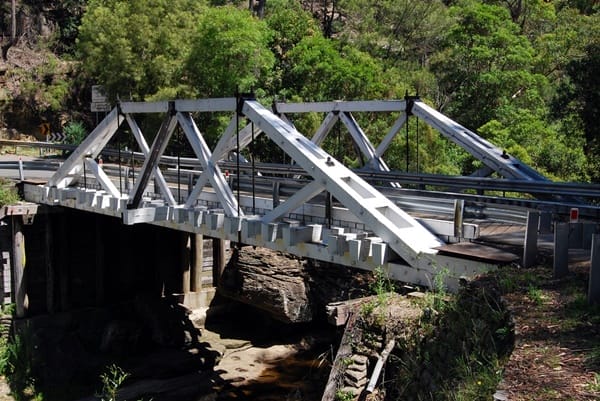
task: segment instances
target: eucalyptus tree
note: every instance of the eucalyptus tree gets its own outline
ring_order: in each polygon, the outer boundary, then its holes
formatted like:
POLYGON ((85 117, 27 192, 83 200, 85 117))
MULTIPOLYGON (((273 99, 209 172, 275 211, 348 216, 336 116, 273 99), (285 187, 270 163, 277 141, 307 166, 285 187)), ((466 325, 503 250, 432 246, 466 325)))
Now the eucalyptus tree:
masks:
POLYGON ((92 82, 102 84, 111 98, 121 97, 126 99, 143 100, 173 97, 189 93, 189 89, 180 84, 181 68, 188 56, 191 45, 191 32, 195 30, 197 18, 206 10, 203 1, 193 0, 89 0, 79 31, 77 42, 82 69, 92 82))
POLYGON ((448 15, 447 8, 441 0, 382 0, 378 1, 364 0, 340 0, 340 6, 345 17, 346 24, 345 35, 362 49, 387 62, 392 65, 401 62, 412 61, 420 65, 426 65, 431 54, 437 50, 446 30, 450 27, 451 21, 448 15))
POLYGON ((233 96, 237 90, 248 91, 254 87, 265 85, 276 59, 269 47, 272 36, 272 32, 264 21, 256 18, 247 10, 229 6, 208 8, 197 17, 196 26, 194 32, 191 36, 191 49, 184 66, 183 76, 194 91, 194 95, 202 97, 210 97, 233 96))
POLYGON ((511 20, 508 12, 502 7, 484 4, 474 1, 462 1, 459 6, 452 7, 451 11, 456 21, 446 37, 445 48, 435 55, 431 68, 438 78, 440 86, 447 96, 446 103, 437 105, 467 127, 475 129, 494 118, 497 108, 506 103, 514 103, 523 97, 524 91, 534 91, 545 84, 544 77, 533 72, 534 50, 527 38, 519 33, 519 28, 511 20))

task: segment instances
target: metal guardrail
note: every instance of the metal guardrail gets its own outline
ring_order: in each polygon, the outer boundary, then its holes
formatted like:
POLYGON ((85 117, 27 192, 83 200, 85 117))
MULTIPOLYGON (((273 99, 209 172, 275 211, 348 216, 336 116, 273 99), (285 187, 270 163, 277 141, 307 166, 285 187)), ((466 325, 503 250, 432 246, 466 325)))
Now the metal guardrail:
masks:
MULTIPOLYGON (((593 202, 600 204, 600 184, 562 182, 541 182, 480 177, 463 177, 393 171, 387 172, 358 170, 357 172, 361 177, 369 182, 389 183, 396 182, 408 186, 420 188, 433 187, 437 189, 445 188, 457 191, 472 190, 480 193, 484 191, 524 193, 531 193, 553 195, 559 194, 565 197, 589 198, 593 202)), ((275 175, 285 174, 290 177, 306 175, 305 171, 292 165, 257 163, 254 168, 258 171, 275 175)), ((44 142, 26 142, 10 140, 0 140, 0 146, 10 146, 44 148, 63 150, 73 150, 78 146, 72 145, 44 142)), ((201 165, 196 159, 187 157, 163 156, 160 161, 163 164, 188 168, 200 169, 201 165)), ((137 161, 144 161, 144 156, 142 152, 122 151, 104 148, 102 155, 112 157, 121 157, 128 160, 132 158, 137 161)), ((234 171, 238 168, 235 162, 220 162, 221 167, 234 171)), ((242 163, 239 168, 245 172, 249 172, 253 167, 246 163, 242 163)))
MULTIPOLYGON (((534 209, 559 214, 567 215, 573 207, 579 208, 581 217, 600 219, 600 185, 594 184, 550 182, 525 182, 517 180, 497 179, 477 177, 454 177, 426 174, 363 171, 358 174, 395 201, 401 207, 410 211, 418 210, 424 213, 453 214, 453 205, 442 206, 445 200, 463 199, 465 203, 465 212, 468 217, 494 218, 503 221, 523 222, 527 212, 517 212, 521 210, 534 209), (500 196, 481 195, 484 191, 493 192, 564 194, 566 199, 580 198, 582 202, 575 202, 555 200, 540 200, 500 196), (402 184, 403 188, 393 188, 385 184, 395 181, 402 184)), ((280 196, 290 196, 308 182, 306 174, 301 168, 289 165, 256 163, 254 172, 260 172, 263 176, 255 178, 256 189, 261 186, 260 191, 266 193, 272 190, 274 180, 278 182, 280 196)), ((195 159, 181 157, 163 156, 160 163, 166 166, 179 166, 180 171, 197 175, 201 173, 199 162, 195 159), (191 171, 180 167, 192 167, 191 171)), ((40 147, 68 150, 74 149, 75 145, 56 144, 44 142, 28 142, 0 140, 0 145, 9 146, 40 147)), ((53 171, 59 167, 60 161, 22 161, 22 169, 53 171)), ((241 188, 251 191, 250 175, 253 168, 249 163, 240 163, 241 188)), ((144 158, 143 154, 138 152, 120 152, 121 158, 142 162, 144 158)), ((230 172, 233 178, 237 170, 237 162, 221 162, 221 168, 230 172)), ((19 169, 19 161, 0 162, 0 168, 9 169, 19 169)), ((102 153, 104 157, 118 157, 120 153, 116 150, 105 149, 102 153)), ((104 170, 118 176, 118 166, 105 164, 104 170)), ((165 168, 165 174, 171 182, 176 182, 177 174, 165 168)), ((189 179, 186 177, 183 182, 186 186, 189 179)))

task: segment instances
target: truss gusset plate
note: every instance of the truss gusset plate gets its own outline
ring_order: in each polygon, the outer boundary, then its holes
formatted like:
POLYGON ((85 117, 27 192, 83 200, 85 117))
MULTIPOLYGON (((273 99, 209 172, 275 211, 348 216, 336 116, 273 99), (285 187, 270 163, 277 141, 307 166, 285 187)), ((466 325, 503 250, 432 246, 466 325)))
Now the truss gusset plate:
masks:
POLYGON ((98 125, 82 142, 65 161, 48 181, 48 187, 64 188, 79 179, 83 168, 83 159, 86 157, 96 158, 115 133, 122 122, 120 116, 118 109, 114 108, 98 125))

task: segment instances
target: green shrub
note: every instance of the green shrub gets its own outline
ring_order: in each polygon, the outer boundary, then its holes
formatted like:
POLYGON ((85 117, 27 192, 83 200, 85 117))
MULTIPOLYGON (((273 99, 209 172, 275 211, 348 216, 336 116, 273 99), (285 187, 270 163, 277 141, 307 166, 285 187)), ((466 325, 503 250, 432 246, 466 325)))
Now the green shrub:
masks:
POLYGON ((75 145, 79 145, 87 135, 87 132, 82 122, 77 121, 71 121, 65 126, 63 130, 65 135, 65 143, 75 145))
POLYGON ((15 188, 10 181, 2 178, 0 178, 0 207, 16 203, 20 200, 19 196, 15 188))

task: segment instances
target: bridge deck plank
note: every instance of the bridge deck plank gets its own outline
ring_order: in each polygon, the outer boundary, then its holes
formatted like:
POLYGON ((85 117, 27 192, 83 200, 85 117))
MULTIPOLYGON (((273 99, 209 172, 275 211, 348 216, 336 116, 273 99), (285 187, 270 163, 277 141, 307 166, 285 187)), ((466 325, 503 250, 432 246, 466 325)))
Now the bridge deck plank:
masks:
POLYGON ((490 246, 472 242, 459 242, 461 243, 447 244, 435 248, 444 254, 460 256, 493 263, 509 263, 518 260, 519 256, 509 252, 490 246))

